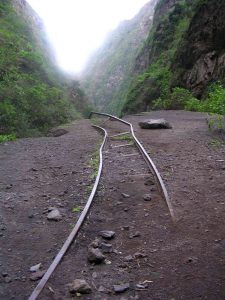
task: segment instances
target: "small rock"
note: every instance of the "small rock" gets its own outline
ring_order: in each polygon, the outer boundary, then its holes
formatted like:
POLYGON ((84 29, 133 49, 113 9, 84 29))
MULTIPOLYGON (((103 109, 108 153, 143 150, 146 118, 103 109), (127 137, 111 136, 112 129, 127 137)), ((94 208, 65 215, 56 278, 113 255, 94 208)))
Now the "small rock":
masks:
POLYGON ((126 291, 130 288, 130 284, 128 283, 124 283, 126 284, 114 285, 113 284, 113 289, 115 293, 122 293, 126 291))
POLYGON ((46 271, 36 271, 38 272, 34 272, 30 277, 31 282, 32 281, 36 281, 42 278, 44 275, 46 271))
POLYGON ((8 273, 6 272, 2 272, 2 277, 7 277, 8 275, 8 273))
POLYGON ((32 219, 34 216, 34 214, 32 213, 28 215, 28 218, 32 219))
POLYGON ((88 250, 88 260, 90 263, 94 263, 98 264, 102 263, 105 259, 105 257, 99 248, 94 248, 90 247, 88 250))
POLYGON ((131 196, 128 194, 124 193, 120 194, 125 198, 129 198, 131 196))
POLYGON ((55 209, 51 210, 47 216, 47 219, 51 221, 58 221, 62 219, 62 216, 57 208, 53 208, 55 209))
POLYGON ((126 225, 124 226, 123 227, 124 230, 129 230, 130 228, 130 226, 126 225))
POLYGON ((147 186, 153 186, 154 185, 154 181, 150 180, 152 179, 147 179, 144 184, 147 186))
POLYGON ((41 263, 37 264, 33 266, 30 268, 30 272, 35 272, 39 271, 40 267, 41 267, 41 263))
POLYGON ((143 253, 139 252, 136 252, 134 255, 135 258, 145 258, 147 255, 143 253))
POLYGON ((92 273, 92 278, 95 279, 98 277, 97 273, 95 272, 92 273))
POLYGON ((108 294, 109 292, 110 291, 103 286, 101 286, 98 288, 98 292, 108 294))
POLYGON ((111 253, 112 251, 112 244, 102 243, 101 242, 100 247, 103 253, 111 253))
POLYGON ((130 237, 131 239, 136 237, 140 237, 141 235, 142 234, 138 231, 136 231, 136 232, 129 235, 129 239, 130 237))
POLYGON ((129 262, 133 261, 133 259, 132 255, 127 255, 129 256, 124 257, 124 261, 129 262))
POLYGON ((5 280, 4 278, 5 283, 9 283, 13 281, 12 280, 11 277, 7 276, 6 278, 5 276, 5 280))
POLYGON ((11 184, 7 185, 6 188, 7 190, 12 188, 14 186, 11 184))
POLYGON ((152 198, 151 194, 145 194, 143 197, 144 200, 147 201, 151 201, 152 199, 152 198))
POLYGON ((101 231, 99 234, 100 236, 104 238, 109 240, 113 238, 114 238, 115 234, 115 232, 113 231, 108 231, 104 230, 106 231, 101 231))
POLYGON ((139 122, 139 126, 143 129, 170 129, 173 127, 164 119, 151 119, 147 120, 139 122))
POLYGON ((90 247, 97 248, 101 247, 100 246, 100 240, 99 239, 95 239, 90 245, 90 247))
POLYGON ((91 293, 92 290, 91 289, 90 285, 84 280, 81 279, 77 279, 72 282, 74 283, 69 284, 69 292, 72 294, 80 293, 81 294, 87 294, 91 293))

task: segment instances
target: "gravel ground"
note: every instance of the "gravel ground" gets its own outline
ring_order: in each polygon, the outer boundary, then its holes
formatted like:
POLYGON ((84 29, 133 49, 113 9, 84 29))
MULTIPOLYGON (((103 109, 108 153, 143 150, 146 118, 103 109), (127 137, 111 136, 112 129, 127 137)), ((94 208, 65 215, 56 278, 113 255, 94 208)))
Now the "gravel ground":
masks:
MULTIPOLYGON (((162 111, 125 117, 134 125, 136 133, 149 153, 159 170, 166 184, 175 213, 176 223, 172 222, 168 209, 158 192, 153 179, 135 147, 128 144, 130 140, 110 140, 105 147, 103 176, 90 213, 77 239, 41 294, 40 299, 66 299, 103 300, 114 299, 125 300, 210 299, 220 300, 225 299, 224 283, 225 279, 224 231, 225 195, 225 145, 208 130, 204 114, 179 111, 162 111), (139 128, 138 122, 145 119, 164 117, 174 128, 165 130, 145 130, 139 128), (77 279, 85 279, 93 291, 88 295, 70 294, 68 284, 77 279), (96 264, 87 260, 93 248, 103 250, 102 244, 111 244, 112 251, 104 254, 105 258, 104 262, 96 264), (115 231, 113 240, 106 240, 98 234, 103 230, 115 231)), ((27 299, 37 282, 30 281, 30 267, 42 262, 41 271, 46 269, 68 235, 79 214, 79 208, 83 207, 93 181, 90 160, 101 139, 100 135, 91 127, 89 121, 81 120, 69 127, 69 133, 60 137, 52 138, 25 139, 0 145, 1 166, 0 173, 1 198, 0 203, 0 254, 0 299, 27 299), (48 220, 47 215, 53 207, 58 209, 62 219, 57 222, 48 220)), ((108 120, 103 126, 112 134, 127 130, 126 126, 108 120)))

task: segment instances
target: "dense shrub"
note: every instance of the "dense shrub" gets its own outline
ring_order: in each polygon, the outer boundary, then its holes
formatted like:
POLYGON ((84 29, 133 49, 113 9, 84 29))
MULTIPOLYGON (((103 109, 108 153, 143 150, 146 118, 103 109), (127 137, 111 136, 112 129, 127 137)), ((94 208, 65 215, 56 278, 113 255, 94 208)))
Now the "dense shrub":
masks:
POLYGON ((0 8, 0 39, 1 43, 0 52, 0 134, 7 135, 15 133, 19 136, 27 136, 35 134, 45 133, 48 128, 62 123, 67 122, 78 115, 69 97, 68 87, 62 82, 55 68, 42 53, 35 39, 31 30, 25 21, 14 12, 11 5, 11 1, 1 1, 0 8))

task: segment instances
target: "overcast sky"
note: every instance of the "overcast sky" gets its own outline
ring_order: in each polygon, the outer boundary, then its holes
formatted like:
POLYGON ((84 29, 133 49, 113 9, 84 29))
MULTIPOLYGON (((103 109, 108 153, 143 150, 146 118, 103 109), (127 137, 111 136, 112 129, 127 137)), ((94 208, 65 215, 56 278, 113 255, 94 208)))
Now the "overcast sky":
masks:
POLYGON ((132 18, 141 8, 146 3, 150 0, 27 0, 33 8, 34 8, 44 21, 48 35, 56 52, 56 56, 60 67, 67 71, 74 73, 79 73, 83 68, 89 56, 93 50, 99 47, 103 41, 107 33, 118 25, 120 21, 132 18))

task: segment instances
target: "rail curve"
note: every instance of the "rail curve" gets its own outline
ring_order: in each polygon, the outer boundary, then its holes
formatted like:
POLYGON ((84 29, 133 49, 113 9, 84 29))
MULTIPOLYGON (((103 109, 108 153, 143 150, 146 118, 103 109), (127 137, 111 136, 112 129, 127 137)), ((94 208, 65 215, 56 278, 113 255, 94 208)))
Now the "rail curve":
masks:
POLYGON ((104 133, 104 137, 103 141, 99 150, 99 167, 96 179, 93 188, 86 204, 78 220, 70 234, 60 250, 51 264, 45 274, 39 282, 35 289, 33 291, 29 298, 29 300, 36 300, 39 295, 45 286, 50 277, 53 273, 67 251, 74 240, 80 229, 87 215, 92 203, 98 187, 102 171, 103 163, 103 153, 102 155, 103 150, 107 137, 107 133, 105 129, 95 125, 92 126, 104 133))
MULTIPOLYGON (((70 234, 64 243, 62 247, 52 262, 45 274, 39 282, 35 289, 33 291, 28 300, 36 300, 44 288, 49 279, 61 261, 64 256, 77 235, 88 213, 91 206, 97 190, 100 180, 102 172, 103 166, 103 149, 105 145, 108 136, 107 131, 103 128, 97 125, 93 125, 94 128, 101 131, 104 135, 103 141, 100 147, 99 152, 99 166, 98 171, 94 185, 90 195, 84 208, 78 220, 70 234)), ((95 114, 96 115, 105 116, 112 119, 116 120, 130 127, 130 132, 134 140, 135 144, 143 157, 148 167, 151 171, 156 181, 158 188, 168 207, 172 220, 175 221, 175 217, 174 212, 167 190, 160 174, 152 160, 146 151, 141 143, 135 135, 134 130, 132 124, 124 120, 112 115, 105 113, 91 112, 90 117, 95 114)))
POLYGON ((158 188, 168 207, 172 219, 175 223, 175 216, 173 208, 167 191, 166 187, 160 174, 152 159, 150 157, 141 143, 135 135, 134 131, 133 126, 131 123, 112 115, 106 113, 92 112, 90 114, 90 119, 92 115, 96 115, 105 116, 116 120, 129 126, 130 128, 130 132, 134 140, 136 145, 143 157, 150 170, 151 170, 156 180, 158 188))

